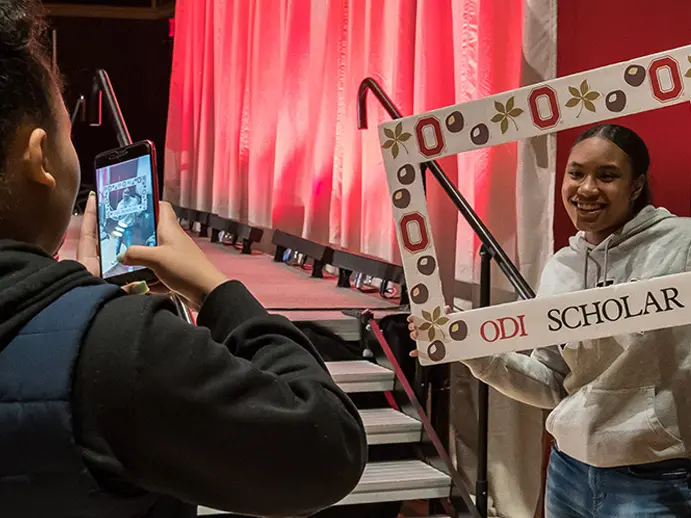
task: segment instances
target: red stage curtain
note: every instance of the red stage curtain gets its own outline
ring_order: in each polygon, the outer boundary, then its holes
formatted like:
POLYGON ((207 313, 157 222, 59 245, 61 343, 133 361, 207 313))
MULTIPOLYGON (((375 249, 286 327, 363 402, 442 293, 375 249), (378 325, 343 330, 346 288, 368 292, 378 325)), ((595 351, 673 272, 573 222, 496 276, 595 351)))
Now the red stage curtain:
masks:
MULTIPOLYGON (((398 253, 385 174, 375 127, 388 117, 373 99, 369 101, 369 130, 358 131, 356 121, 356 92, 365 76, 376 79, 406 116, 462 102, 554 77, 556 66, 556 0, 191 0, 178 0, 165 162, 165 198, 177 204, 203 210, 397 261, 398 253)), ((533 285, 552 250, 555 139, 544 137, 443 159, 442 165, 533 285)), ((490 449, 496 457, 491 461, 492 498, 498 514, 515 518, 532 515, 539 483, 541 414, 493 393, 490 449)), ((438 187, 430 181, 429 196, 430 213, 447 298, 471 299, 479 276, 478 241, 438 187)), ((455 377, 457 446, 463 467, 473 466, 472 422, 475 418, 472 394, 476 383, 455 377)), ((495 288, 508 288, 499 273, 494 274, 495 288)))
MULTIPOLYGON (((522 0, 437 0, 433 1, 397 0, 180 0, 177 5, 173 71, 165 163, 165 196, 173 202, 272 228, 277 228, 393 260, 398 256, 382 159, 375 130, 387 116, 374 101, 369 101, 369 131, 358 131, 356 124, 356 91, 361 80, 369 75, 379 81, 405 114, 421 112, 520 86, 524 76, 524 19, 531 13, 522 0)), ((516 143, 445 159, 442 164, 514 257, 522 256, 518 227, 523 217, 515 191, 521 189, 520 166, 516 143)), ((447 284, 454 276, 471 281, 477 276, 476 243, 464 222, 458 227, 459 254, 456 258, 456 213, 435 185, 430 192, 431 217, 445 267, 447 284)), ((550 219, 547 206, 539 218, 550 219)), ((535 257, 525 257, 523 263, 535 263, 535 257)))

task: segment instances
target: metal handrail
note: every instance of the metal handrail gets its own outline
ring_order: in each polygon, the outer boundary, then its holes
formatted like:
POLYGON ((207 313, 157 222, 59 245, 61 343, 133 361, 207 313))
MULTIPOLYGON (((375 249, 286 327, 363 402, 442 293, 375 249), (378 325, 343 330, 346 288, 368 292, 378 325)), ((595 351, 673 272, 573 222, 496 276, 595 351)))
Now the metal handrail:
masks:
MULTIPOLYGON (((482 264, 480 286, 482 307, 490 304, 490 260, 494 259, 521 299, 535 298, 535 293, 518 269, 509 258, 501 246, 470 205, 436 161, 431 161, 420 164, 430 171, 467 222, 481 241, 482 264)), ((476 484, 476 496, 477 506, 471 508, 483 517, 487 517, 488 497, 488 454, 487 450, 488 422, 488 386, 479 380, 478 423, 478 460, 476 484)), ((358 90, 357 105, 358 129, 368 128, 367 111, 367 94, 371 91, 393 120, 404 117, 390 98, 373 78, 365 78, 361 83, 358 90)), ((448 455, 441 444, 433 443, 445 464, 448 455)), ((404 376, 400 366, 396 372, 397 377, 404 376)), ((383 342, 379 340, 388 357, 390 352, 385 349, 383 342)), ((390 362, 396 367, 398 362, 390 362)), ((412 399, 411 403, 416 406, 412 399)))
MULTIPOLYGON (((425 162, 425 166, 429 169, 451 200, 476 234, 491 256, 497 263, 499 267, 513 286, 519 296, 524 299, 534 298, 536 294, 507 255, 498 242, 457 188, 448 177, 436 161, 425 162)), ((403 117, 388 95, 384 92, 379 84, 373 78, 367 78, 362 81, 358 90, 357 106, 358 124, 359 130, 368 128, 367 111, 367 94, 370 90, 390 116, 395 120, 403 117)))

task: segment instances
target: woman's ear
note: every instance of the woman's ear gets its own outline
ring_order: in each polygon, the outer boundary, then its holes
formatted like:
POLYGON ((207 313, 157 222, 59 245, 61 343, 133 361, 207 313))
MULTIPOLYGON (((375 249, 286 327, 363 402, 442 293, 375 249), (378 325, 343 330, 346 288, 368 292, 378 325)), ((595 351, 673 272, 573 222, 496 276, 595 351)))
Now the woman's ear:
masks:
POLYGON ((29 135, 23 155, 24 172, 28 180, 47 186, 52 189, 57 184, 54 175, 49 171, 47 151, 48 139, 46 131, 38 127, 33 129, 29 135))
POLYGON ((647 180, 646 175, 641 174, 634 180, 633 184, 633 188, 631 197, 631 201, 636 201, 641 194, 647 180))

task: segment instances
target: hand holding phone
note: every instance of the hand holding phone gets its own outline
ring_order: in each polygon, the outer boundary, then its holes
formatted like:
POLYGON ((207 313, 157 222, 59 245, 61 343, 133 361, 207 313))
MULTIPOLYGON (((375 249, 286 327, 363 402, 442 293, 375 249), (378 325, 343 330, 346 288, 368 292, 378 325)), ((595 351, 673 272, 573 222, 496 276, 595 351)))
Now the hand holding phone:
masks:
POLYGON ((180 226, 172 206, 165 202, 160 202, 160 219, 157 233, 159 242, 157 247, 131 246, 120 259, 124 265, 147 267, 155 273, 158 279, 172 291, 180 295, 189 302, 192 308, 199 309, 207 295, 229 279, 216 268, 188 234, 180 226))
POLYGON ((97 208, 99 235, 98 241, 102 277, 110 282, 122 285, 144 280, 160 280, 166 287, 189 301, 192 307, 199 308, 205 297, 218 286, 228 280, 212 263, 180 226, 171 205, 158 200, 155 148, 151 142, 145 141, 100 154, 96 157, 97 197, 97 208))
POLYGON ((157 245, 158 201, 158 189, 156 169, 156 155, 154 145, 149 141, 144 141, 100 154, 95 158, 98 231, 98 236, 101 276, 110 282, 120 285, 143 280, 155 280, 153 273, 142 266, 125 266, 118 261, 118 257, 133 245, 153 247, 157 245))

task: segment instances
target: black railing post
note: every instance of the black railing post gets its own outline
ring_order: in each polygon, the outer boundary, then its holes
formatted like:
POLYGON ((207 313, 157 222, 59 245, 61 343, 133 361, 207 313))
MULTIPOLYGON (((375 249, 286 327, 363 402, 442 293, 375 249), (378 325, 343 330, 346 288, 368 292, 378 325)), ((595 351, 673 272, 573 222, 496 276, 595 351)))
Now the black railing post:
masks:
MULTIPOLYGON (((488 508, 488 424, 489 388, 483 381, 478 381, 478 459, 476 485, 476 501, 479 513, 483 518, 487 518, 488 508)), ((484 245, 480 249, 481 264, 480 287, 480 307, 486 307, 491 305, 491 257, 484 245)))
POLYGON ((93 79, 91 96, 90 97, 90 122, 92 126, 100 126, 102 122, 101 114, 103 97, 105 97, 106 107, 109 113, 109 117, 119 144, 122 147, 132 144, 132 140, 107 72, 102 69, 98 69, 93 79))
POLYGON ((86 103, 84 95, 80 95, 77 100, 73 109, 71 116, 71 123, 73 127, 76 122, 78 117, 81 122, 86 122, 86 103))

